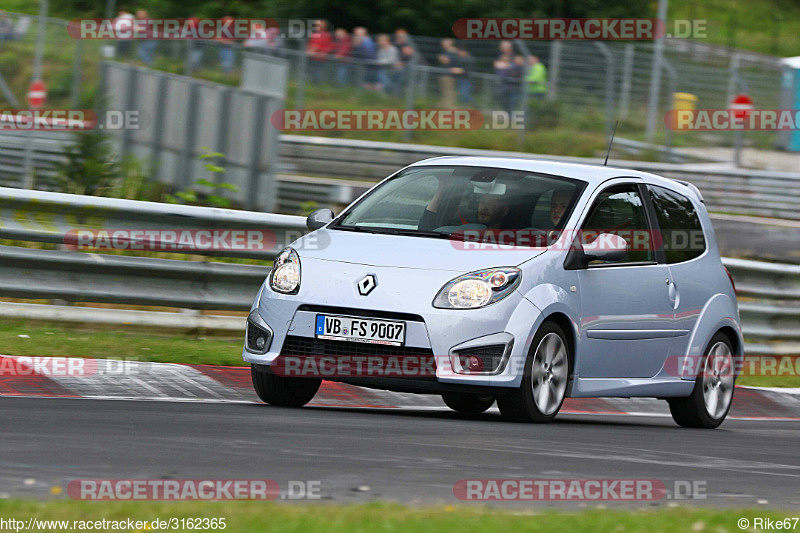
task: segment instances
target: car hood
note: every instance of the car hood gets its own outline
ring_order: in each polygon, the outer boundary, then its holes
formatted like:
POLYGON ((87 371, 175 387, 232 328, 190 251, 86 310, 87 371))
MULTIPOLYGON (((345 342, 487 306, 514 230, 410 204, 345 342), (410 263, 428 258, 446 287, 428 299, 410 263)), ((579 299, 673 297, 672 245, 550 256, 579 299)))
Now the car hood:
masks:
POLYGON ((305 236, 292 244, 300 256, 301 260, 305 258, 377 266, 465 272, 500 266, 516 266, 544 252, 544 248, 483 246, 482 249, 467 248, 463 242, 427 237, 365 233, 332 229, 320 229, 305 236))

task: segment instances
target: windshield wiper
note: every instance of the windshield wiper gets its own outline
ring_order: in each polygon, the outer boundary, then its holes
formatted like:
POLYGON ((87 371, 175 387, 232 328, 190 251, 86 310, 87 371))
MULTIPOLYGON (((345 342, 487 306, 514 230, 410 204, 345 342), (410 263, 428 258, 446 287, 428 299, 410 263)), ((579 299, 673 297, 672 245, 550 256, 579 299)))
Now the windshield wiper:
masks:
POLYGON ((348 231, 364 232, 368 233, 410 236, 416 236, 434 238, 440 238, 449 239, 451 235, 449 232, 430 231, 392 228, 386 228, 363 226, 341 226, 336 226, 332 229, 340 229, 348 231))
POLYGON ((438 231, 412 230, 396 230, 399 235, 417 236, 433 238, 438 238, 449 239, 452 234, 448 232, 438 231))

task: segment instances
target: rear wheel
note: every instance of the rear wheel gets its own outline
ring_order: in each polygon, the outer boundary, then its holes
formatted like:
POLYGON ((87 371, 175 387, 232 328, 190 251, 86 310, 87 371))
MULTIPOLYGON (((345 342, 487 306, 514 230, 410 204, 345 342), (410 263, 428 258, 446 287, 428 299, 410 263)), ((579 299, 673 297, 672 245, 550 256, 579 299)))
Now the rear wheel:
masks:
POLYGON ((254 388, 260 399, 266 403, 276 406, 297 407, 302 407, 312 400, 321 385, 321 379, 283 377, 267 372, 258 371, 255 366, 251 364, 251 375, 254 388))
POLYGON ((724 333, 718 332, 711 340, 705 352, 701 367, 702 369, 696 380, 691 396, 683 398, 672 398, 668 400, 672 416, 676 423, 683 427, 704 428, 712 429, 717 427, 724 421, 731 407, 735 382, 733 352, 730 340, 724 333))
POLYGON ((478 414, 483 412, 490 408, 494 403, 495 399, 492 395, 485 395, 462 393, 444 393, 442 397, 446 405, 455 411, 466 414, 478 414))
POLYGON ((545 322, 534 337, 531 352, 526 359, 521 387, 497 398, 498 406, 504 418, 515 421, 534 422, 550 422, 555 418, 563 403, 571 370, 571 355, 564 331, 554 322, 545 322))

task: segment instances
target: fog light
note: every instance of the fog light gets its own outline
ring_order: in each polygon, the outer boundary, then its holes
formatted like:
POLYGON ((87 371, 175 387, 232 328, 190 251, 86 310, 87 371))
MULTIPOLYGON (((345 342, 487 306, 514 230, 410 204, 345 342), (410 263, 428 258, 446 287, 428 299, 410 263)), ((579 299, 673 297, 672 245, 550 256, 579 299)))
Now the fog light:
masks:
POLYGON ((483 363, 481 359, 475 356, 470 356, 468 362, 468 370, 477 372, 482 371, 483 367, 483 363))
POLYGON ((260 350, 263 350, 266 344, 266 339, 262 336, 258 336, 255 341, 255 347, 260 350))

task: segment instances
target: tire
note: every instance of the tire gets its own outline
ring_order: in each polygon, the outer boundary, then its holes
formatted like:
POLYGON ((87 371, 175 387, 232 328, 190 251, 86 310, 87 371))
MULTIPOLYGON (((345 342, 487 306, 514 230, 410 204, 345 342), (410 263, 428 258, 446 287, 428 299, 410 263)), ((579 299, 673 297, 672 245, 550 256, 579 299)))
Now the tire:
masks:
POLYGON ((526 359, 520 387, 506 394, 497 397, 498 406, 503 417, 512 421, 543 423, 552 421, 556 416, 563 403, 569 378, 571 374, 573 357, 564 332, 557 324, 548 321, 542 324, 535 336, 531 345, 531 350, 526 359))
POLYGON ((312 400, 321 385, 321 379, 283 377, 270 373, 257 370, 255 366, 251 364, 251 375, 254 389, 261 400, 273 406, 302 407, 312 400))
POLYGON ((717 332, 711 340, 704 353, 700 367, 702 369, 696 379, 694 388, 690 396, 681 398, 670 398, 668 401, 673 420, 682 427, 712 429, 718 427, 725 419, 731 407, 734 391, 735 378, 733 349, 729 339, 723 332, 717 332))
POLYGON ((464 393, 444 393, 442 397, 446 405, 454 411, 465 414, 476 414, 483 413, 493 405, 495 401, 494 397, 490 395, 484 395, 464 393))

